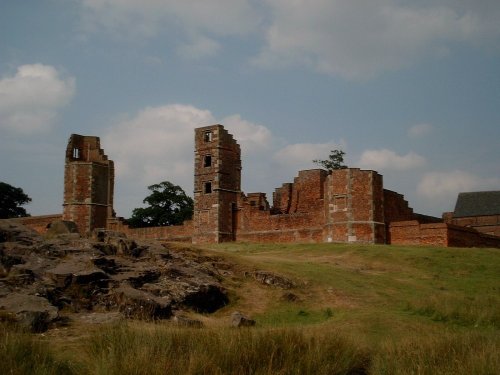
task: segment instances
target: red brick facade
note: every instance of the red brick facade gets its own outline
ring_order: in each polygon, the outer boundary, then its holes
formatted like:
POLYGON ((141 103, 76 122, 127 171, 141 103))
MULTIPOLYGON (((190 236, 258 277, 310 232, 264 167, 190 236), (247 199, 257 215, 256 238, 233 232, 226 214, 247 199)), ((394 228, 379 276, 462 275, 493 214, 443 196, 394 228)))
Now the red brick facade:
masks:
POLYGON ((69 139, 66 151, 65 162, 64 187, 63 220, 74 221, 80 233, 88 233, 97 228, 107 228, 107 219, 113 216, 114 163, 109 160, 100 147, 100 141, 98 137, 73 134, 69 139))
MULTIPOLYGON (((250 193, 246 195, 241 192, 241 153, 239 144, 220 124, 195 129, 194 192, 194 219, 179 226, 144 228, 130 228, 120 219, 114 216, 113 201, 114 167, 101 148, 98 137, 71 135, 66 152, 64 203, 63 219, 74 221, 82 234, 99 228, 121 231, 134 238, 171 240, 198 243, 216 243, 230 241, 269 242, 311 242, 388 243, 405 245, 480 246, 500 247, 500 215, 466 218, 457 218, 449 214, 444 216, 446 223, 436 218, 415 214, 402 195, 383 188, 383 177, 375 171, 346 168, 329 172, 321 169, 304 170, 299 172, 293 183, 285 183, 273 192, 273 203, 271 207, 264 193, 250 193), (489 228, 485 232, 496 236, 480 233, 482 228, 489 228)), ((43 232, 48 224, 48 217, 28 218, 27 224, 43 232)))
POLYGON ((444 221, 447 223, 459 226, 468 227, 475 229, 479 232, 487 234, 496 236, 500 236, 500 215, 492 215, 478 216, 464 217, 454 218, 452 213, 445 213, 443 216, 444 221))
POLYGON ((405 222, 395 222, 390 224, 391 244, 402 245, 431 245, 449 247, 500 247, 500 237, 483 234, 471 228, 443 223, 438 223, 422 224, 417 221, 407 221, 405 222))
POLYGON ((220 125, 215 125, 195 129, 195 136, 194 187, 193 243, 234 241, 236 237, 237 218, 236 213, 238 200, 241 194, 241 154, 240 147, 230 134, 220 125))

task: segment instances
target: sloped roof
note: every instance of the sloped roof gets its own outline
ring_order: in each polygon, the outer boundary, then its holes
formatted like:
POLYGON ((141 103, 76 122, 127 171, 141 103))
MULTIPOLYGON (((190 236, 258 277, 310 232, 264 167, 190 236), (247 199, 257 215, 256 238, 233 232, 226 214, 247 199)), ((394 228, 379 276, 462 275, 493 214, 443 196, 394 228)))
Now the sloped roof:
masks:
POLYGON ((453 217, 487 216, 490 215, 500 215, 500 191, 484 191, 482 192, 471 192, 459 193, 456 204, 453 217))

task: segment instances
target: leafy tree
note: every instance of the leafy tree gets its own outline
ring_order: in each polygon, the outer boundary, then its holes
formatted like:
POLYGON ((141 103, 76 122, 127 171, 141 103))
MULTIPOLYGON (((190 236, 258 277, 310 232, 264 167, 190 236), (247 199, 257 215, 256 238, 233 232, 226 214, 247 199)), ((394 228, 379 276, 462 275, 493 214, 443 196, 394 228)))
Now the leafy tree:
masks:
POLYGON ((321 160, 317 159, 313 160, 313 162, 328 170, 344 169, 348 167, 344 164, 344 158, 345 152, 341 150, 331 150, 329 157, 325 160, 321 160))
POLYGON ((182 188, 167 181, 162 182, 147 187, 152 193, 142 201, 150 206, 143 208, 134 208, 131 218, 127 220, 131 227, 139 227, 166 226, 182 224, 186 220, 191 219, 193 214, 193 199, 186 195, 182 188))
POLYGON ((0 182, 0 219, 11 218, 29 216, 24 208, 20 207, 21 206, 31 202, 31 198, 20 188, 15 187, 3 182, 0 182))

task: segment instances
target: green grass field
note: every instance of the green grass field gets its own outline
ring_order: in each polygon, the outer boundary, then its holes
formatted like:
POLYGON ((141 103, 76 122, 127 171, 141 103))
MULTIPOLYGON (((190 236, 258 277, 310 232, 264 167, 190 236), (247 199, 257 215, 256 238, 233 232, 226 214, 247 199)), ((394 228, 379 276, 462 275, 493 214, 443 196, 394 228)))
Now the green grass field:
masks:
POLYGON ((4 324, 0 346, 0 358, 11 358, 0 364, 0 373, 26 374, 30 373, 65 374, 500 374, 500 251, 493 249, 472 249, 324 244, 264 245, 232 243, 205 247, 200 250, 208 255, 215 255, 234 265, 223 280, 231 299, 230 305, 210 315, 191 314, 193 318, 203 321, 205 329, 178 328, 167 322, 157 323, 131 322, 95 327, 78 326, 69 331, 50 332, 44 336, 19 333, 4 324), (264 270, 292 279, 297 286, 288 290, 262 285, 251 276, 253 270, 264 270), (237 309, 255 319, 258 325, 248 329, 230 329, 230 314, 237 309))

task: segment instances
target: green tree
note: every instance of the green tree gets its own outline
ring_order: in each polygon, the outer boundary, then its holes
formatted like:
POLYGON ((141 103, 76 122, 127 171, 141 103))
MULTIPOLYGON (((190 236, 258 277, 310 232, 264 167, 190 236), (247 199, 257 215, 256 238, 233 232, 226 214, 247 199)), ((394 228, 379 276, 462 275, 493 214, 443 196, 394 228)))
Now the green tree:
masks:
POLYGON ((20 188, 15 187, 3 182, 0 182, 0 219, 11 218, 29 216, 24 208, 20 207, 21 206, 31 202, 31 198, 20 188))
POLYGON ((328 170, 344 169, 348 167, 344 164, 344 157, 345 153, 344 151, 335 149, 336 150, 331 150, 329 157, 325 160, 321 160, 317 159, 313 160, 313 162, 328 170))
POLYGON ((134 208, 131 218, 127 220, 128 224, 132 227, 168 226, 181 224, 186 220, 191 219, 193 214, 193 199, 186 195, 182 188, 167 181, 162 182, 147 187, 152 193, 142 201, 149 207, 141 208, 134 208))

